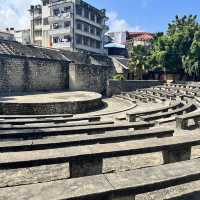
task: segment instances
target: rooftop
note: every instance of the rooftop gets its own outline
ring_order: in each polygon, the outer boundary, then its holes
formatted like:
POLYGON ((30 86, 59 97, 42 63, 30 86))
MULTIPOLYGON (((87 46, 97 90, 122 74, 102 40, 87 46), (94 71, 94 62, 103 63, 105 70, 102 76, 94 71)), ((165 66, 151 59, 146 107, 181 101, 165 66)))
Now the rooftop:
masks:
POLYGON ((149 41, 154 39, 155 35, 153 33, 147 32, 129 32, 128 35, 128 39, 132 39, 140 41, 149 41))

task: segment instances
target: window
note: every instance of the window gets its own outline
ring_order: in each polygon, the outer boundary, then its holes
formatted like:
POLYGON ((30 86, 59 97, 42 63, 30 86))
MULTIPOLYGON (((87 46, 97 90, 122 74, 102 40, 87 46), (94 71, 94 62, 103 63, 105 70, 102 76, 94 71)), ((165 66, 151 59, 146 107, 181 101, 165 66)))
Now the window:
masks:
POLYGON ((89 38, 88 37, 84 37, 83 40, 84 45, 89 46, 89 38))
POLYGON ((76 27, 78 30, 82 30, 82 22, 81 21, 77 21, 76 26, 76 27))
POLYGON ((91 21, 95 22, 95 15, 92 11, 91 14, 91 21))
POLYGON ((58 16, 60 13, 59 9, 54 9, 53 11, 53 15, 56 16, 58 16))
POLYGON ((90 39, 90 45, 92 48, 96 48, 96 41, 94 39, 90 39))
POLYGON ((80 44, 81 46, 82 42, 82 36, 77 34, 76 37, 76 44, 80 44))
POLYGON ((102 20, 101 16, 97 16, 97 22, 98 24, 102 24, 102 20))
POLYGON ((66 21, 65 23, 64 21, 64 28, 66 28, 70 27, 71 24, 70 21, 66 21))
POLYGON ((64 7, 64 13, 67 13, 71 11, 71 6, 67 6, 69 7, 64 7))
POLYGON ((53 43, 58 43, 59 42, 59 38, 57 37, 53 37, 53 43))
POLYGON ((53 29, 59 29, 59 27, 60 27, 58 23, 54 23, 53 25, 53 29))
POLYGON ((100 37, 101 35, 101 30, 98 28, 96 28, 96 35, 100 37))
POLYGON ((85 23, 84 26, 84 30, 85 32, 89 32, 89 24, 85 23))
POLYGON ((44 18, 43 21, 43 25, 49 25, 49 23, 48 18, 44 18))
POLYGON ((84 17, 89 19, 89 10, 90 9, 86 8, 84 10, 84 17))
POLYGON ((82 16, 82 7, 80 5, 76 5, 76 11, 77 15, 82 16))
POLYGON ((90 32, 91 34, 95 34, 95 27, 94 26, 90 26, 90 32))
POLYGON ((101 48, 101 42, 100 41, 96 41, 96 48, 99 49, 101 48))
POLYGON ((66 42, 71 42, 71 36, 67 35, 65 35, 64 38, 64 40, 68 41, 66 42))

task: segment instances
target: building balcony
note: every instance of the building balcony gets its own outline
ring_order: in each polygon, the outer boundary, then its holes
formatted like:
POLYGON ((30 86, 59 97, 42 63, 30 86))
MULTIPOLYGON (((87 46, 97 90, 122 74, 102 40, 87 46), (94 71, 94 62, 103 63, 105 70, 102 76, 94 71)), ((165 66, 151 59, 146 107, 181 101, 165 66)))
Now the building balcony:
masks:
POLYGON ((38 41, 42 40, 42 36, 34 36, 34 40, 37 41, 38 41))
POLYGON ((51 29, 49 33, 51 34, 49 35, 60 35, 71 34, 72 32, 72 31, 71 27, 67 27, 65 28, 51 29))
POLYGON ((70 12, 68 13, 64 13, 57 16, 51 16, 47 19, 49 19, 49 23, 51 24, 62 21, 67 21, 71 20, 71 16, 72 16, 70 12))
POLYGON ((42 25, 40 24, 41 25, 36 25, 35 23, 34 28, 36 30, 42 30, 42 25))
POLYGON ((53 47, 52 45, 53 48, 64 49, 71 48, 72 47, 71 42, 59 42, 57 43, 53 43, 53 47))

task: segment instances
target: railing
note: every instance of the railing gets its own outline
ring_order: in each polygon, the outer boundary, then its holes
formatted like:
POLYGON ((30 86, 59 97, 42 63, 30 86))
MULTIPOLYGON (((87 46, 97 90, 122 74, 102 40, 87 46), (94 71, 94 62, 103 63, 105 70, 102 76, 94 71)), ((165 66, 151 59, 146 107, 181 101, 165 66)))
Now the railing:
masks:
POLYGON ((71 28, 69 27, 65 27, 67 28, 61 28, 49 30, 51 31, 49 32, 51 36, 52 35, 57 35, 70 34, 71 32, 71 28))
POLYGON ((58 43, 53 43, 53 48, 71 48, 71 42, 60 42, 58 43))
POLYGON ((70 12, 68 13, 64 13, 57 16, 51 16, 48 18, 49 22, 50 24, 51 22, 51 24, 56 22, 61 21, 71 20, 71 13, 70 12))

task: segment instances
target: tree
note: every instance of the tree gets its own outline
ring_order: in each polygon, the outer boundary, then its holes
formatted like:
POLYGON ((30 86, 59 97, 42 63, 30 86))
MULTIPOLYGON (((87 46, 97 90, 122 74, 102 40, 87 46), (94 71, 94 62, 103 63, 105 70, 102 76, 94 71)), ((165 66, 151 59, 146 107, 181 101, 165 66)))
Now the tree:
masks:
POLYGON ((151 63, 155 66, 151 66, 151 68, 157 68, 166 69, 172 72, 176 72, 181 73, 183 72, 190 76, 197 76, 199 73, 199 36, 200 26, 197 20, 197 16, 184 16, 182 17, 176 16, 175 20, 168 24, 168 29, 166 34, 158 34, 153 44, 153 46, 150 52, 150 60, 154 62, 151 63))
POLYGON ((190 48, 189 51, 188 55, 182 57, 183 67, 185 72, 194 80, 195 80, 200 77, 200 31, 199 31, 195 33, 194 39, 190 48))
POLYGON ((134 74, 134 79, 142 80, 143 73, 147 66, 148 50, 145 46, 141 45, 139 45, 134 47, 133 48, 131 53, 131 57, 129 61, 129 68, 130 72, 134 74))

